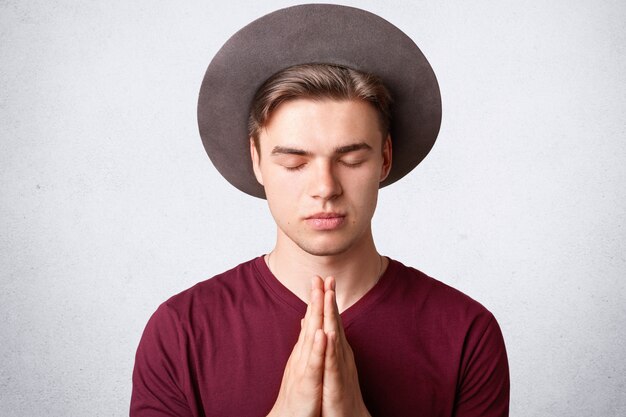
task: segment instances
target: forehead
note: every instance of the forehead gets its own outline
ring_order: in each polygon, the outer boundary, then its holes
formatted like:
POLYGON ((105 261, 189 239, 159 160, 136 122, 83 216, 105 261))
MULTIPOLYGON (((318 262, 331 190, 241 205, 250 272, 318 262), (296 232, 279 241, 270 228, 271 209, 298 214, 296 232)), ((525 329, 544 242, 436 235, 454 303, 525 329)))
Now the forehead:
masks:
POLYGON ((360 100, 306 99, 289 100, 277 107, 260 133, 262 151, 277 145, 294 147, 298 146, 311 150, 344 146, 357 142, 366 143, 373 147, 382 141, 382 135, 377 111, 370 103, 360 100))

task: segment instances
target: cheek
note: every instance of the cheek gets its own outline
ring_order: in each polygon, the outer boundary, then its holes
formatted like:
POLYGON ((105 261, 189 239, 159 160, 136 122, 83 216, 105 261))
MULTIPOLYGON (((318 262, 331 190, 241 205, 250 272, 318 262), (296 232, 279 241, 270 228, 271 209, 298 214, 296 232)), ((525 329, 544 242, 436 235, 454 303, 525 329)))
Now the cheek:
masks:
POLYGON ((298 181, 292 176, 288 177, 279 171, 267 170, 264 174, 264 179, 265 189, 268 205, 271 212, 277 223, 286 222, 290 216, 297 212, 296 210, 299 192, 298 191, 298 181))
POLYGON ((295 200, 297 195, 299 194, 302 187, 302 176, 287 172, 283 167, 275 167, 277 168, 268 169, 264 174, 264 180, 266 194, 271 194, 276 196, 282 200, 295 200))
POLYGON ((283 194, 275 193, 268 193, 266 187, 266 194, 269 210, 276 224, 280 227, 285 227, 292 223, 293 223, 292 218, 294 213, 296 212, 291 202, 285 199, 283 194))
POLYGON ((371 170, 366 171, 356 172, 348 172, 345 180, 352 184, 352 188, 356 191, 354 192, 363 193, 369 195, 379 189, 379 174, 371 170))
POLYGON ((350 192, 350 198, 363 214, 365 217, 369 217, 374 210, 377 204, 377 199, 379 187, 378 175, 374 173, 365 173, 361 175, 354 175, 351 179, 352 186, 349 190, 344 186, 344 192, 350 192))

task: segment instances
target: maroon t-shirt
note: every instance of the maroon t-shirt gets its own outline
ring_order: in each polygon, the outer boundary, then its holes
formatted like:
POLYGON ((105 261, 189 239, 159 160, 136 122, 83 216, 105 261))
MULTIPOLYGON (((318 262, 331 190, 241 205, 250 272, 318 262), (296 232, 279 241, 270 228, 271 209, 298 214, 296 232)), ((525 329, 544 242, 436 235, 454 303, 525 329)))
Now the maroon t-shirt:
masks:
MULTIPOLYGON (((277 396, 286 362, 297 339, 306 305, 276 279, 265 264, 261 256, 191 288, 173 297, 160 306, 148 322, 136 354, 130 416, 213 416, 226 417, 265 416, 270 410, 277 396)), ((377 285, 341 315, 347 338, 354 352, 363 399, 372 416, 467 417, 508 417, 509 389, 508 365, 503 339, 496 320, 483 306, 460 292, 418 271, 392 260, 377 285)))

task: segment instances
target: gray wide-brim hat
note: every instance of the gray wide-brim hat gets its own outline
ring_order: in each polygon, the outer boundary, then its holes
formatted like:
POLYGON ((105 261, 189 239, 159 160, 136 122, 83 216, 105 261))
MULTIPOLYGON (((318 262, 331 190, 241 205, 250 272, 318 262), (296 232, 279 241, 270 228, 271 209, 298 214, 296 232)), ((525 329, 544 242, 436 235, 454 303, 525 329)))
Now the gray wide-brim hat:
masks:
POLYGON ((216 168, 232 185, 253 196, 265 198, 265 192, 254 176, 249 148, 248 121, 251 103, 258 88, 271 76, 283 69, 297 64, 322 63, 341 65, 379 76, 393 97, 390 133, 392 138, 393 156, 391 172, 380 187, 391 184, 404 176, 423 160, 434 144, 441 124, 441 97, 436 77, 429 63, 414 42, 399 29, 379 16, 357 8, 325 4, 308 4, 281 9, 255 20, 234 34, 221 48, 208 66, 199 94, 198 119, 200 134, 206 151, 216 168))

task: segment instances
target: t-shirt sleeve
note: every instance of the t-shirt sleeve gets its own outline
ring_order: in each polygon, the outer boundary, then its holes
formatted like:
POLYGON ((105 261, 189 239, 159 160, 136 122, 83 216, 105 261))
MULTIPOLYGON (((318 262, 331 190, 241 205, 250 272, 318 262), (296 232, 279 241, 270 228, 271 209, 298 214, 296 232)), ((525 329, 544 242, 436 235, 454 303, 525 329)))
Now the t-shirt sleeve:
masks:
POLYGON ((509 392, 510 388, 508 363, 505 346, 502 334, 497 322, 489 313, 485 320, 477 319, 467 336, 461 367, 461 375, 454 415, 456 417, 507 417, 509 413, 509 392))
POLYGON ((192 416, 185 394, 184 383, 185 373, 181 364, 185 363, 183 356, 183 350, 184 339, 177 315, 164 303, 157 310, 150 319, 144 331, 137 350, 132 380, 133 384, 130 408, 130 417, 181 417, 192 416))

